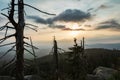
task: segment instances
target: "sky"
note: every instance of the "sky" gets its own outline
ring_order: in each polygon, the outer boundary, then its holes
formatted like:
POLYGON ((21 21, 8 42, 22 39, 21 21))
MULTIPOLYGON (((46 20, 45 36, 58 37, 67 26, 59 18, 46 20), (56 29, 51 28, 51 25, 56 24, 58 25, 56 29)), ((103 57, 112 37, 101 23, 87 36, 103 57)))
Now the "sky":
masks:
MULTIPOLYGON (((120 44, 120 15, 119 17, 120 12, 119 7, 120 9, 120 0, 24 0, 25 4, 29 4, 41 10, 56 15, 50 15, 44 14, 31 8, 27 6, 25 6, 25 21, 26 23, 30 23, 35 25, 38 26, 37 31, 37 32, 34 31, 26 27, 25 30, 25 35, 28 37, 32 37, 33 43, 42 50, 46 50, 47 48, 48 52, 49 52, 53 45, 53 36, 55 36, 58 43, 59 47, 67 49, 68 47, 73 45, 74 44, 73 39, 76 38, 77 38, 78 45, 83 36, 84 38, 85 36, 85 41, 86 47, 90 47, 90 45, 94 45, 96 44, 99 48, 99 44, 116 44, 116 45, 120 44)), ((0 0, 0 10, 7 7, 10 2, 10 0, 0 0)), ((8 21, 5 17, 0 14, 0 26, 2 26, 8 21)), ((5 30, 0 32, 0 37, 2 38, 4 35, 5 30)), ((0 11, 0 13, 6 13, 7 15, 7 10, 2 10, 4 11, 0 11)), ((13 30, 9 30, 8 34, 14 33, 14 31, 13 30)), ((14 41, 14 38, 7 41, 5 42, 14 41)), ((120 49, 118 46, 114 48, 117 48, 120 49)), ((17 15, 14 17, 17 18, 17 15)), ((114 46, 112 47, 113 49, 114 47, 114 46)))

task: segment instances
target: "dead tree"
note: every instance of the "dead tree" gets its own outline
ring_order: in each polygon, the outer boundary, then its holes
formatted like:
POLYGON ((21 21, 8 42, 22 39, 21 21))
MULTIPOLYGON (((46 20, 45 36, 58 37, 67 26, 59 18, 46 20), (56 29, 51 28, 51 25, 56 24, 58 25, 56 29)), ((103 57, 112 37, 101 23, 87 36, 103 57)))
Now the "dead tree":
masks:
POLYGON ((52 67, 54 67, 53 71, 54 69, 53 74, 54 72, 53 76, 53 80, 57 80, 61 79, 64 80, 60 72, 59 65, 59 56, 60 54, 65 52, 66 51, 58 47, 57 42, 55 38, 55 37, 54 35, 53 46, 53 47, 50 53, 51 54, 53 55, 53 62, 54 66, 52 67))
POLYGON ((55 80, 58 80, 59 76, 58 71, 58 52, 57 48, 58 50, 57 42, 54 37, 54 53, 53 53, 55 64, 55 80))
MULTIPOLYGON (((32 46, 32 49, 34 58, 34 62, 36 70, 38 75, 40 75, 40 73, 39 70, 40 72, 38 64, 36 57, 37 58, 36 54, 35 53, 34 47, 32 46)), ((31 45, 34 45, 33 44, 31 37, 30 38, 31 45)))
MULTIPOLYGON (((28 39, 28 38, 24 36, 24 28, 27 27, 33 30, 37 30, 35 28, 31 28, 34 27, 36 27, 35 25, 27 23, 28 24, 25 24, 24 15, 24 6, 27 6, 36 10, 45 14, 50 15, 54 15, 56 14, 51 14, 40 10, 28 4, 24 4, 24 0, 11 0, 11 3, 8 8, 1 9, 4 10, 8 9, 8 15, 3 13, 0 13, 4 16, 8 18, 9 22, 7 22, 4 26, 0 27, 0 29, 1 31, 5 29, 6 29, 5 35, 4 38, 0 39, 0 44, 4 42, 6 40, 12 37, 15 37, 15 42, 2 45, 0 47, 9 45, 14 44, 14 46, 12 46, 12 48, 8 50, 5 54, 0 57, 1 58, 2 58, 6 55, 12 50, 16 47, 16 58, 13 60, 12 58, 11 62, 15 60, 16 60, 16 80, 24 80, 24 50, 28 52, 33 55, 35 55, 24 47, 26 46, 29 47, 35 48, 37 47, 33 46, 30 44, 24 41, 24 39, 28 39), (16 20, 15 18, 14 20, 16 8, 15 7, 19 8, 18 9, 18 23, 16 20), (7 34, 7 33, 9 29, 11 29, 15 30, 15 33, 10 35, 7 34), (16 5, 15 2, 15 1, 18 1, 16 5), (12 24, 12 27, 8 25, 11 24, 12 24), (33 27, 28 27, 31 26, 33 27)), ((7 65, 11 63, 9 62, 8 62, 7 65)))

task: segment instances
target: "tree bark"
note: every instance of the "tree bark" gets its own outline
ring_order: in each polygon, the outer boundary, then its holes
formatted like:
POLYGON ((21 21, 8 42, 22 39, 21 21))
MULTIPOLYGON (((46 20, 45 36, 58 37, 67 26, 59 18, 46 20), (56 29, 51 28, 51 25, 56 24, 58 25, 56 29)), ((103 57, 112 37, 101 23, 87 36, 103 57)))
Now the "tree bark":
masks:
POLYGON ((58 50, 56 49, 58 49, 57 45, 57 41, 55 39, 54 42, 54 53, 53 53, 55 61, 55 77, 54 75, 55 79, 56 80, 58 80, 59 76, 57 75, 59 75, 58 66, 58 50))
POLYGON ((24 9, 23 0, 18 0, 18 25, 16 29, 16 37, 15 35, 16 41, 16 53, 17 57, 16 62, 16 80, 24 80, 24 28, 25 24, 24 19, 24 9))

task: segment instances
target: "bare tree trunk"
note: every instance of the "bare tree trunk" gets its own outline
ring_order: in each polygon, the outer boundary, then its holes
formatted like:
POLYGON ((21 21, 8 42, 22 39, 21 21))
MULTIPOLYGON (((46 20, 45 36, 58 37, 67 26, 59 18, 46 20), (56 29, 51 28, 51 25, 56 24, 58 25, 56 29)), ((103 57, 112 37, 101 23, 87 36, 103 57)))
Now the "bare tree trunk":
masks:
POLYGON ((18 27, 16 29, 16 37, 15 35, 16 41, 16 53, 17 57, 16 62, 16 80, 24 80, 24 39, 23 41, 24 37, 24 28, 25 24, 24 19, 24 9, 23 0, 18 0, 18 27))
MULTIPOLYGON (((1 43, 10 38, 15 36, 16 41, 16 45, 11 48, 11 49, 8 50, 7 53, 11 51, 12 51, 12 49, 16 46, 16 53, 17 59, 15 56, 16 60, 16 80, 24 80, 24 48, 25 50, 24 45, 24 29, 25 24, 24 17, 24 5, 34 9, 42 13, 49 15, 54 15, 56 14, 51 14, 44 11, 42 11, 30 5, 26 4, 25 5, 23 1, 25 0, 11 0, 11 3, 9 7, 10 7, 8 11, 8 15, 7 15, 3 13, 1 13, 2 15, 8 18, 9 22, 6 23, 5 26, 4 25, 1 29, 2 31, 5 27, 6 28, 5 37, 1 39, 0 38, 0 43, 1 43), (15 6, 18 7, 18 23, 15 18, 14 20, 14 13, 16 8, 15 7, 15 6), (8 28, 15 29, 16 33, 9 35, 7 35, 8 28), (14 26, 12 27, 7 25, 10 23, 14 26), (17 5, 16 2, 16 1, 18 1, 17 5)), ((28 24, 35 27, 37 27, 31 24, 28 24)), ((34 30, 36 30, 30 27, 29 28, 34 30)), ((10 62, 14 61, 14 59, 10 61, 10 62)), ((5 54, 3 56, 7 54, 5 52, 5 54)), ((30 45, 27 43, 25 43, 26 44, 30 45)), ((7 8, 3 9, 4 10, 7 8)), ((9 44, 11 44, 10 42, 9 44)))
POLYGON ((55 80, 58 80, 59 76, 58 67, 58 52, 57 48, 58 50, 57 43, 57 42, 54 38, 54 52, 53 56, 54 54, 55 64, 55 80))

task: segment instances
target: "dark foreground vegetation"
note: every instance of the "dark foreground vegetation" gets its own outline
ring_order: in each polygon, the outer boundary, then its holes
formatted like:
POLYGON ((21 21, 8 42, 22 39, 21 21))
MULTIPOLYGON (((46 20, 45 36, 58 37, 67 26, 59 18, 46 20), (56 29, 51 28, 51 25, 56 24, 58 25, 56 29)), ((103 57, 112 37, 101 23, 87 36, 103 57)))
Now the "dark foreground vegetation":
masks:
MULTIPOLYGON (((80 65, 86 68, 84 68, 80 67, 82 68, 79 70, 83 71, 81 73, 87 74, 91 74, 95 68, 99 67, 97 66, 102 66, 107 67, 120 71, 120 52, 119 50, 115 50, 101 49, 97 49, 93 48, 95 49, 86 49, 85 52, 85 58, 87 62, 86 66, 84 65, 80 65), (81 70, 84 69, 86 70, 81 70)), ((53 70, 54 72, 54 66, 53 55, 47 55, 43 57, 37 59, 37 63, 38 67, 37 69, 35 62, 34 64, 34 60, 26 61, 25 74, 25 75, 29 75, 33 74, 34 75, 39 74, 42 79, 45 80, 52 80, 54 74, 53 70), (39 73, 38 71, 39 69, 39 73)), ((59 72, 60 72, 59 74, 62 79, 66 78, 65 80, 69 79, 71 76, 71 74, 69 73, 73 72, 72 69, 74 66, 76 69, 75 64, 70 65, 72 64, 68 61, 69 56, 73 53, 69 51, 70 52, 64 52, 66 53, 59 54, 59 72)), ((15 64, 13 63, 12 65, 6 68, 4 68, 0 69, 0 71, 3 71, 0 74, 3 75, 8 75, 13 76, 15 75, 14 66, 15 64)), ((120 76, 119 72, 115 74, 108 80, 118 80, 120 79, 119 76, 120 76), (115 78, 117 79, 114 79, 115 78)), ((81 61, 80 64, 82 64, 81 61)))

